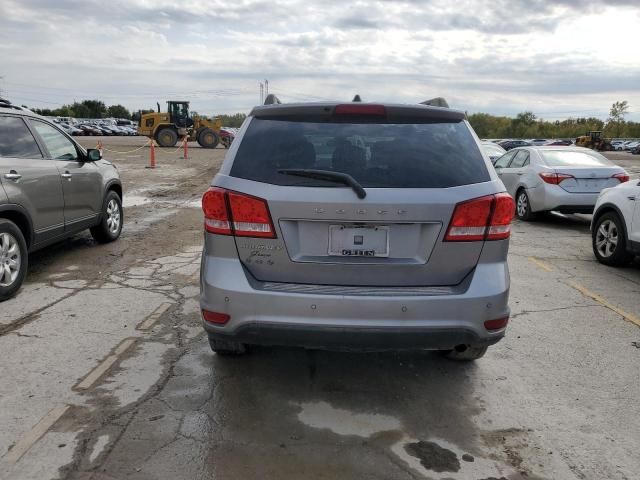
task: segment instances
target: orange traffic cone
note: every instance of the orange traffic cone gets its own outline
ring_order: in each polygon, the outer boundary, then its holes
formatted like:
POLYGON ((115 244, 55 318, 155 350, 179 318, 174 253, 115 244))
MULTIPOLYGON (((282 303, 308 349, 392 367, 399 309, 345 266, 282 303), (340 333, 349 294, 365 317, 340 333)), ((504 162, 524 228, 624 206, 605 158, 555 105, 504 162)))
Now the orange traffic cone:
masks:
POLYGON ((155 149, 155 143, 153 139, 151 139, 150 148, 150 162, 148 167, 147 168, 155 169, 156 168, 155 149))

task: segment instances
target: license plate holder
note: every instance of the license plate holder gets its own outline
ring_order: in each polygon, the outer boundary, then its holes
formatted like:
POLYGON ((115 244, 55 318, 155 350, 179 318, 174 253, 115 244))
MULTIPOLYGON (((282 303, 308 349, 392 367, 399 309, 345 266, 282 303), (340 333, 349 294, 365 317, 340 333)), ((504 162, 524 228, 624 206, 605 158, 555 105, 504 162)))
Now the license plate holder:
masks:
POLYGON ((383 258, 389 256, 389 226, 357 226, 329 225, 329 241, 328 256, 355 257, 372 257, 383 258))

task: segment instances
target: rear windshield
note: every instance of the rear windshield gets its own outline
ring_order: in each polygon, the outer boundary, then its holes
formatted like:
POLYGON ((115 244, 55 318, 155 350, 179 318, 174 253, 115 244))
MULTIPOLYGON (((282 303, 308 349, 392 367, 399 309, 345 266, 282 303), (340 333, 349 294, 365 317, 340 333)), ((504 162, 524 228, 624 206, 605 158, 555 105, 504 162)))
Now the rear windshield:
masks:
POLYGON ((573 166, 582 166, 586 167, 597 166, 614 166, 611 162, 603 156, 595 152, 562 151, 552 150, 543 150, 542 154, 547 165, 552 167, 573 166))
POLYGON ((336 186, 323 180, 296 177, 279 173, 279 169, 316 169, 347 173, 364 187, 381 188, 443 188, 489 181, 490 177, 480 151, 465 122, 446 122, 409 124, 308 122, 253 118, 241 142, 230 172, 231 176, 277 185, 314 186, 336 186))

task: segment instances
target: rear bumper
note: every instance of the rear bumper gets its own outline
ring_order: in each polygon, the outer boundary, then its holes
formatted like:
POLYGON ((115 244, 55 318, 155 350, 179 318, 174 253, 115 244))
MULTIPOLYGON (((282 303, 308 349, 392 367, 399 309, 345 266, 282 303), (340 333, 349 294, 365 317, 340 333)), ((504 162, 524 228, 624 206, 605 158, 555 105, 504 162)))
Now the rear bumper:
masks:
POLYGON ((210 336, 249 344, 301 346, 319 348, 394 350, 399 349, 449 349, 461 344, 488 345, 495 343, 504 336, 505 330, 488 331, 483 327, 486 320, 508 317, 509 274, 506 261, 478 264, 461 285, 448 289, 434 288, 433 291, 407 288, 408 295, 386 289, 369 289, 359 294, 347 286, 342 294, 334 292, 341 287, 332 287, 329 295, 326 289, 309 286, 301 291, 264 289, 266 284, 256 281, 244 269, 238 259, 207 256, 204 252, 201 271, 201 309, 227 314, 231 319, 224 325, 216 325, 203 321, 204 328, 210 336))
POLYGON ((504 335, 504 330, 498 335, 494 335, 489 338, 480 338, 472 329, 452 328, 404 328, 350 327, 318 325, 309 325, 255 322, 242 324, 232 332, 223 332, 211 327, 205 321, 205 328, 210 337, 225 340, 230 340, 242 343, 256 345, 301 346, 309 348, 347 350, 373 350, 377 351, 392 350, 430 350, 451 349, 457 345, 470 345, 487 346, 497 343, 504 335))
POLYGON ((548 211, 553 210, 568 213, 592 213, 598 198, 600 192, 590 193, 572 193, 568 192, 557 185, 549 185, 545 184, 534 188, 527 190, 531 203, 533 211, 548 211))

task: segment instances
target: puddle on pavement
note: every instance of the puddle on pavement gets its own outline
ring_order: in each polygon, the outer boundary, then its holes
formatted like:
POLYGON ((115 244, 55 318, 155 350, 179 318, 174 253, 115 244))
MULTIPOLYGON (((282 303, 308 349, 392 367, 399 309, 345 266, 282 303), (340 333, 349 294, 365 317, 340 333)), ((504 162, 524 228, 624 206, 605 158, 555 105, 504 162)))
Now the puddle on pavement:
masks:
POLYGON ((312 428, 329 430, 338 435, 370 438, 380 444, 385 444, 401 460, 418 473, 431 477, 434 472, 446 474, 446 478, 452 480, 462 480, 470 478, 499 478, 516 473, 513 469, 505 465, 500 465, 491 460, 473 456, 447 441, 437 438, 425 440, 417 439, 404 432, 401 422, 394 417, 380 414, 356 413, 345 409, 335 408, 327 402, 309 402, 296 405, 302 409, 298 414, 298 420, 312 428))
POLYGON ((299 406, 303 409, 298 415, 299 420, 305 424, 314 428, 321 429, 328 429, 339 435, 355 435, 363 437, 369 437, 376 433, 384 431, 397 430, 401 427, 400 422, 396 419, 392 417, 383 415, 373 414, 354 413, 350 411, 336 408, 325 402, 318 402, 316 403, 304 403, 299 406))

